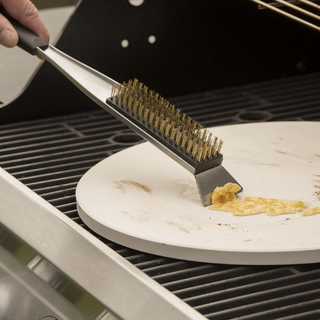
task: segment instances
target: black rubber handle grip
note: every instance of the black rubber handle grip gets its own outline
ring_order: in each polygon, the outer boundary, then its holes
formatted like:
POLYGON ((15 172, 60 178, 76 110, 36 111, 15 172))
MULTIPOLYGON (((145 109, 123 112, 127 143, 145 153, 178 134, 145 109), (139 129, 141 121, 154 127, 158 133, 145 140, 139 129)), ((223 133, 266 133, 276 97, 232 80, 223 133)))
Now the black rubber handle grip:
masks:
POLYGON ((22 49, 33 55, 37 55, 37 50, 36 50, 38 47, 44 50, 48 47, 48 44, 40 38, 34 33, 33 32, 22 25, 17 21, 10 16, 9 16, 7 12, 2 9, 4 8, 0 8, 0 13, 6 17, 17 31, 19 37, 18 46, 22 49))

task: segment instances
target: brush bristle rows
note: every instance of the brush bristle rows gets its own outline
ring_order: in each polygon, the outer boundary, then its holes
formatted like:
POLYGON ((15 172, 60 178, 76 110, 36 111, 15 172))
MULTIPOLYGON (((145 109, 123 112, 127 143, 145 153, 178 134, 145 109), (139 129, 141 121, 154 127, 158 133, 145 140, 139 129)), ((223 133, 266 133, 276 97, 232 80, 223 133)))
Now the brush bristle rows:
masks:
POLYGON ((179 150, 183 151, 189 156, 198 162, 210 159, 221 152, 223 141, 213 137, 200 123, 192 119, 178 109, 156 93, 135 79, 113 88, 111 95, 112 102, 142 123, 179 150))

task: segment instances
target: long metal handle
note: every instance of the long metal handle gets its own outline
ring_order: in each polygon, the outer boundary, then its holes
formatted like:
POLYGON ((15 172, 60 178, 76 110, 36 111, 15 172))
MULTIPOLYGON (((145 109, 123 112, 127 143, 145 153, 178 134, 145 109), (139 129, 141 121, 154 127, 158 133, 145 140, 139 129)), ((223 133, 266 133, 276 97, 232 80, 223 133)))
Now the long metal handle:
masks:
POLYGON ((105 104, 106 98, 111 97, 111 90, 113 86, 118 85, 118 82, 97 71, 62 52, 53 46, 49 45, 45 50, 37 47, 37 54, 42 57, 49 62, 55 67, 63 74, 76 86, 90 98, 101 106, 101 103, 105 104))

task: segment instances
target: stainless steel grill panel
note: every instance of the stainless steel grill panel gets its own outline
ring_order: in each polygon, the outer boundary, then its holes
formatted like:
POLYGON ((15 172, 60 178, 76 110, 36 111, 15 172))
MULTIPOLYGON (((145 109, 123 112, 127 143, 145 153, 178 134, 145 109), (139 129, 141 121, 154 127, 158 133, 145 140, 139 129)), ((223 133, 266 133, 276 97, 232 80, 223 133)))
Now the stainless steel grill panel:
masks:
MULTIPOLYGON (((89 230, 104 243, 170 291, 200 312, 209 319, 288 319, 320 319, 320 264, 296 266, 253 266, 236 266, 208 264, 171 259, 148 254, 127 248, 100 237, 89 230)), ((99 111, 8 125, 0 126, 0 166, 84 228, 88 230, 79 217, 76 208, 75 190, 78 181, 85 172, 99 161, 127 147, 140 143, 140 138, 104 111, 99 111)), ((320 121, 320 95, 319 91, 320 73, 306 76, 263 83, 169 99, 179 108, 207 126, 215 126, 257 121, 302 120, 320 121)))

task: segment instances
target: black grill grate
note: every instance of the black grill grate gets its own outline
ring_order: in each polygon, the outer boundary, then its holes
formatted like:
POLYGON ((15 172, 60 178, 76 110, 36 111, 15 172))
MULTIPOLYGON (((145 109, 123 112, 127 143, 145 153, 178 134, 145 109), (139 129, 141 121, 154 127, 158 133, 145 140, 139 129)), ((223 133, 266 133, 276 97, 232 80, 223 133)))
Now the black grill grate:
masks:
MULTIPOLYGON (((159 283, 189 304, 209 319, 305 319, 320 319, 320 264, 296 266, 235 266, 199 263, 165 258, 136 251, 111 242, 95 234, 102 241, 159 283)), ((0 165, 18 179, 83 227, 88 230, 79 217, 76 208, 75 190, 78 181, 85 172, 99 161, 127 147, 141 142, 141 138, 103 110, 81 114, 0 126, 0 165)), ((215 126, 257 121, 280 121, 284 120, 301 121, 320 121, 320 73, 307 76, 292 78, 170 99, 179 108, 206 126, 215 126)))

